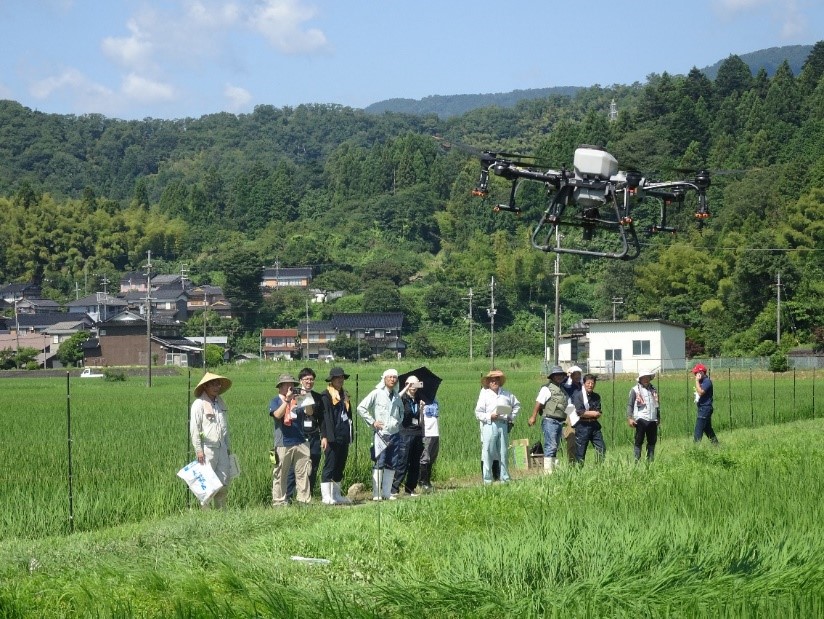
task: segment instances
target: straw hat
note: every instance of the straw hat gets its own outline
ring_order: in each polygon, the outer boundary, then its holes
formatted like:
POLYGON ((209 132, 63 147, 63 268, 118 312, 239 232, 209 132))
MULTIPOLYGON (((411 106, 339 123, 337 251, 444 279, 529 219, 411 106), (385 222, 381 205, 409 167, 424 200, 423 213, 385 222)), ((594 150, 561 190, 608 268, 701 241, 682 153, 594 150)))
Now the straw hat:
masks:
POLYGON ((484 388, 488 387, 490 378, 499 378, 499 385, 502 386, 506 383, 506 376, 502 371, 498 370, 491 370, 481 379, 481 383, 484 388))
POLYGON ((200 397, 207 383, 217 380, 219 380, 221 384, 221 394, 229 390, 232 384, 231 380, 225 377, 213 373, 207 372, 202 378, 195 388, 194 393, 195 397, 200 397))

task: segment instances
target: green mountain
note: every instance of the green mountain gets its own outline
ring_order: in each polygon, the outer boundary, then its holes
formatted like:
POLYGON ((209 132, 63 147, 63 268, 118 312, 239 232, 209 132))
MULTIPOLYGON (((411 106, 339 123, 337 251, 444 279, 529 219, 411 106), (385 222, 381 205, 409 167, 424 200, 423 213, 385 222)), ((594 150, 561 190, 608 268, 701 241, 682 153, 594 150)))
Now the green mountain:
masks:
MULTIPOLYGON (((450 95, 433 95, 419 99, 395 98, 376 102, 363 109, 369 113, 378 114, 386 112, 394 112, 421 115, 433 114, 441 118, 447 118, 464 114, 472 110, 492 106, 507 108, 514 107, 520 101, 546 98, 558 95, 562 96, 573 97, 585 87, 579 86, 558 87, 516 90, 511 92, 501 93, 450 95)), ((792 46, 775 47, 740 55, 739 56, 750 68, 754 76, 763 68, 770 78, 785 59, 789 63, 794 75, 798 75, 807 57, 812 49, 812 45, 796 45, 792 46)), ((714 80, 724 59, 700 70, 708 77, 714 80)))

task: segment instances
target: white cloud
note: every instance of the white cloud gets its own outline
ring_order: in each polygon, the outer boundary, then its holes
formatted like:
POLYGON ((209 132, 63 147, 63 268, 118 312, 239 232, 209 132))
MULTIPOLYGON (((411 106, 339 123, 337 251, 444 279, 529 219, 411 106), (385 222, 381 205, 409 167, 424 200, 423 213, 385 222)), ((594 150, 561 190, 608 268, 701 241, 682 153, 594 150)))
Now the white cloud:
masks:
POLYGON ((132 69, 142 69, 146 67, 151 59, 154 49, 150 39, 151 35, 143 30, 137 20, 133 18, 126 24, 131 33, 129 37, 105 37, 100 45, 105 55, 121 66, 132 69))
POLYGON ((716 0, 717 7, 724 13, 734 13, 751 10, 768 4, 773 0, 716 0))
POLYGON ((324 33, 316 28, 303 29, 303 24, 315 17, 317 11, 312 7, 306 6, 297 0, 265 0, 249 17, 249 24, 252 29, 259 32, 277 49, 288 54, 304 53, 322 50, 328 46, 328 42, 324 33))
POLYGON ((252 96, 250 92, 242 87, 226 84, 223 93, 228 101, 228 111, 236 113, 241 112, 246 110, 249 103, 252 99, 252 96))
POLYGON ((122 84, 122 92, 125 97, 131 100, 136 100, 142 103, 151 103, 172 101, 176 98, 175 91, 173 87, 167 84, 152 80, 132 73, 124 77, 122 84))
POLYGON ((68 68, 58 75, 52 76, 33 82, 29 89, 32 95, 38 99, 46 99, 59 91, 66 90, 82 98, 93 99, 97 98, 108 99, 114 94, 111 90, 92 81, 81 72, 73 68, 68 68))

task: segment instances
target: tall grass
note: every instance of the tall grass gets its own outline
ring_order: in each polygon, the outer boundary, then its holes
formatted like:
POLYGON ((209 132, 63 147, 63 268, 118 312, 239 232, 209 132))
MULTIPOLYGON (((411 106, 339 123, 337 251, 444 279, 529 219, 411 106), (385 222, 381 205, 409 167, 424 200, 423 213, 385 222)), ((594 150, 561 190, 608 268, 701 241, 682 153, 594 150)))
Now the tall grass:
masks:
POLYGON ((60 538, 0 541, 0 615, 8 617, 116 616, 241 617, 681 617, 820 616, 824 608, 824 537, 820 536, 823 451, 818 444, 824 421, 816 420, 728 433, 721 449, 692 445, 688 438, 673 439, 652 466, 630 464, 624 448, 600 466, 561 470, 552 476, 528 477, 504 486, 460 488, 414 499, 339 509, 315 505, 285 510, 247 509, 205 513, 195 511, 171 518, 60 538), (309 565, 290 560, 292 554, 329 559, 329 565, 309 565))
MULTIPOLYGON (((0 537, 34 537, 84 531, 178 513, 193 506, 193 499, 174 473, 192 457, 187 425, 191 391, 201 372, 193 371, 191 375, 155 377, 150 390, 139 376, 122 383, 71 379, 67 393, 67 380, 39 378, 5 379, 2 418, 7 440, 0 475, 0 537), (68 439, 68 412, 71 420, 71 445, 68 439), (74 519, 68 515, 71 499, 74 519), (72 456, 69 478, 69 446, 72 456)), ((234 451, 240 456, 243 474, 233 485, 229 501, 235 507, 261 507, 270 501, 271 469, 268 456, 273 430, 266 410, 277 375, 284 371, 298 373, 300 363, 266 363, 220 369, 235 381, 226 396, 234 451)), ((812 374, 716 375, 716 427, 722 434, 730 429, 816 416, 816 376, 812 374)), ((456 487, 479 475, 480 443, 478 427, 473 412, 479 389, 479 377, 489 369, 487 360, 457 362, 453 360, 430 362, 430 367, 445 380, 440 387, 442 447, 434 478, 440 487, 456 487)), ((690 435, 694 418, 690 377, 686 373, 661 377, 656 381, 661 394, 663 415, 661 454, 670 440, 690 435)), ((507 360, 500 363, 508 378, 506 386, 522 401, 522 410, 511 437, 541 440, 539 427, 528 428, 526 422, 544 378, 538 360, 507 360)), ((627 395, 635 377, 624 377, 598 382, 605 409, 603 424, 610 459, 622 447, 632 444, 632 432, 624 422, 627 395)), ((369 483, 368 428, 356 417, 356 443, 350 453, 344 484, 369 483)), ((344 365, 351 376, 346 385, 356 400, 363 398, 379 379, 385 364, 344 365)), ((323 388, 329 365, 317 364, 318 388, 323 388)), ((396 367, 402 372, 416 367, 406 360, 396 367)))

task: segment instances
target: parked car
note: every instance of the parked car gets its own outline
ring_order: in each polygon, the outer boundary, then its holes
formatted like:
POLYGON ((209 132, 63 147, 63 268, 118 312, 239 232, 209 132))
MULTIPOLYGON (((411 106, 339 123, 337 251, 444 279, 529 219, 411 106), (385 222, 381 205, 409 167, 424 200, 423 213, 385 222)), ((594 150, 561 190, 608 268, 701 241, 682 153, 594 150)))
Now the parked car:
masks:
POLYGON ((104 373, 94 372, 92 368, 86 367, 82 372, 80 376, 82 378, 104 378, 104 373))

